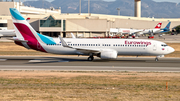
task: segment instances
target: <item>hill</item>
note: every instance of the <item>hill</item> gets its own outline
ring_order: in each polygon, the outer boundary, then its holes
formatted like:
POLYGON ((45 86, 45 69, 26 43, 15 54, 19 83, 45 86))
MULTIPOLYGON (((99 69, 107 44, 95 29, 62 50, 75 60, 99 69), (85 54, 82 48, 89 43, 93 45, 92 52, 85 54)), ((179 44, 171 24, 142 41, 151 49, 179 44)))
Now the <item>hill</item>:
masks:
MULTIPOLYGON (((180 4, 173 3, 167 2, 157 2, 150 0, 143 0, 142 3, 142 17, 147 17, 166 18, 180 18, 180 4)), ((91 13, 102 14, 117 15, 118 13, 116 9, 116 8, 120 8, 121 14, 121 15, 126 16, 134 16, 134 0, 117 0, 113 2, 108 2, 101 0, 91 0, 90 5, 90 11, 91 13)), ((30 6, 30 5, 39 8, 48 8, 52 7, 57 8, 61 7, 62 11, 62 13, 79 13, 79 0, 55 0, 52 2, 44 1, 43 3, 43 0, 38 0, 40 1, 28 1, 24 2, 25 5, 30 6)), ((82 13, 87 13, 88 11, 88 0, 82 0, 81 7, 82 5, 82 13)))

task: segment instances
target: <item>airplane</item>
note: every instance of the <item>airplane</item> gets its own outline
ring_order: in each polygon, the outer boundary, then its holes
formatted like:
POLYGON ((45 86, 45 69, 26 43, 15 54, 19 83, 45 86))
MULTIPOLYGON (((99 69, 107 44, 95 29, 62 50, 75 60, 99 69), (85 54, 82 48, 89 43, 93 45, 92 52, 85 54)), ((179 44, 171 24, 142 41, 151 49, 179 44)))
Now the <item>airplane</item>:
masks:
POLYGON ((135 39, 89 39, 69 38, 63 38, 59 36, 58 38, 54 38, 37 33, 33 28, 23 17, 15 8, 10 8, 10 10, 12 17, 14 28, 15 26, 16 37, 13 37, 14 42, 18 45, 22 46, 28 49, 32 49, 43 52, 48 53, 58 54, 67 55, 82 55, 89 56, 87 60, 90 61, 94 60, 94 56, 100 57, 102 59, 116 59, 118 55, 124 55, 145 56, 156 56, 155 61, 158 61, 158 58, 171 53, 175 51, 174 49, 163 42, 153 40, 135 39))
POLYGON ((122 28, 111 28, 110 31, 112 33, 117 33, 122 35, 127 34, 131 35, 135 33, 142 32, 143 30, 132 29, 122 28))
POLYGON ((14 30, 0 30, 0 38, 6 36, 15 36, 16 35, 14 30))
POLYGON ((161 29, 162 22, 161 22, 157 24, 154 29, 145 29, 140 33, 143 34, 156 33, 158 33, 162 30, 161 29))
POLYGON ((138 34, 136 35, 148 34, 153 32, 157 33, 155 32, 159 32, 162 30, 160 29, 162 24, 161 22, 157 24, 154 29, 143 29, 139 30, 137 29, 133 29, 119 28, 120 29, 116 28, 111 28, 110 31, 112 33, 117 33, 122 35, 127 34, 131 35, 129 36, 133 35, 138 34))

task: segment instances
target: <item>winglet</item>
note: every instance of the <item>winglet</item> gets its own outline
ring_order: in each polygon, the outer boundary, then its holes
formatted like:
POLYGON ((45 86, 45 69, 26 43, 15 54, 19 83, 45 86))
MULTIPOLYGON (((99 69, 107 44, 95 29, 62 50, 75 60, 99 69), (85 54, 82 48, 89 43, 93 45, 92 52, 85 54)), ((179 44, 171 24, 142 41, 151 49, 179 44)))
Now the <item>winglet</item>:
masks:
POLYGON ((67 45, 67 44, 61 36, 59 36, 59 38, 61 42, 63 47, 66 47, 73 48, 67 45))
POLYGON ((72 32, 71 35, 74 40, 76 38, 72 32))

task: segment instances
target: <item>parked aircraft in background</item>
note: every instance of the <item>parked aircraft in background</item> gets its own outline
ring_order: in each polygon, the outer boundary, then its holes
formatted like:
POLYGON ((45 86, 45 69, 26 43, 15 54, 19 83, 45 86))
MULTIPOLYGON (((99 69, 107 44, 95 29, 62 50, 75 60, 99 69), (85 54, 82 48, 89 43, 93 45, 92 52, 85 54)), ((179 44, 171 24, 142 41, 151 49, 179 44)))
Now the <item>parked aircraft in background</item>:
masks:
POLYGON ((169 32, 170 31, 170 27, 171 23, 170 21, 165 28, 161 28, 157 26, 161 26, 162 22, 161 24, 159 23, 160 24, 156 26, 155 29, 149 29, 145 30, 141 33, 146 34, 152 33, 155 34, 169 32))
POLYGON ((161 31, 161 27, 162 23, 161 22, 157 24, 154 29, 141 29, 143 30, 132 29, 118 28, 111 28, 110 31, 112 33, 120 34, 121 35, 128 34, 129 36, 133 36, 133 38, 135 38, 135 34, 138 35, 145 34, 149 34, 153 32, 155 32, 156 33, 161 31))
POLYGON ((174 49, 171 47, 162 42, 153 40, 133 39, 89 39, 69 38, 60 38, 62 37, 57 38, 53 38, 37 33, 32 27, 21 15, 15 8, 10 8, 10 10, 15 28, 17 38, 16 36, 12 39, 14 40, 16 44, 20 45, 28 49, 32 49, 43 52, 56 54, 71 55, 89 55, 88 60, 91 61, 94 59, 94 56, 98 56, 102 59, 116 59, 118 55, 132 55, 139 56, 143 55, 152 56, 157 56, 155 60, 158 61, 158 57, 162 57, 166 54, 168 54, 174 52, 174 49))
POLYGON ((0 30, 0 39, 1 37, 10 36, 15 36, 16 34, 15 35, 15 30, 0 30))
POLYGON ((140 33, 142 34, 146 34, 155 33, 159 33, 161 30, 162 23, 161 22, 157 24, 154 29, 145 29, 140 33))
POLYGON ((127 34, 131 35, 138 32, 142 32, 143 30, 132 29, 120 28, 111 28, 110 31, 112 33, 116 33, 122 35, 127 34))

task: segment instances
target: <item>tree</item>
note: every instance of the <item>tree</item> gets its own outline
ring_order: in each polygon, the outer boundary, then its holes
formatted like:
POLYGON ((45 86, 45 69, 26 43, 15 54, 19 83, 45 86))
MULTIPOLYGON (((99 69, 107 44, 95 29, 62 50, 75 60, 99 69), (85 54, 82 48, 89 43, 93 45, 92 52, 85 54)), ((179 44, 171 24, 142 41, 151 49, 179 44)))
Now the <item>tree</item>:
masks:
POLYGON ((175 29, 177 33, 180 33, 180 25, 175 28, 175 29))

